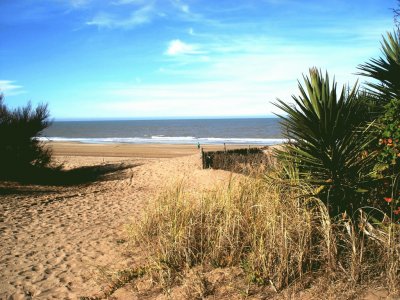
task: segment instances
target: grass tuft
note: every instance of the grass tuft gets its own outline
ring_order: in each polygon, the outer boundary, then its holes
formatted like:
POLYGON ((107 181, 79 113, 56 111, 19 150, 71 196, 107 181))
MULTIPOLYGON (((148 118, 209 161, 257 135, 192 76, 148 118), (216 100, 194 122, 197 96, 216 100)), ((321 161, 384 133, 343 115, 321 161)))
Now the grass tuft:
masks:
MULTIPOLYGON (((147 251, 151 275, 154 280, 169 288, 179 282, 180 274, 198 265, 210 266, 214 268, 239 267, 246 273, 249 282, 259 285, 267 285, 278 292, 309 274, 322 274, 331 280, 344 280, 354 286, 380 279, 390 291, 397 292, 399 284, 400 238, 399 226, 390 222, 373 224, 361 209, 356 223, 344 215, 332 220, 324 204, 319 199, 312 197, 310 188, 303 186, 292 187, 270 179, 247 178, 231 182, 227 188, 221 188, 197 196, 186 192, 181 183, 162 194, 141 221, 131 227, 131 236, 136 245, 147 251)), ((206 284, 204 280, 199 286, 199 295, 203 294, 206 284)))

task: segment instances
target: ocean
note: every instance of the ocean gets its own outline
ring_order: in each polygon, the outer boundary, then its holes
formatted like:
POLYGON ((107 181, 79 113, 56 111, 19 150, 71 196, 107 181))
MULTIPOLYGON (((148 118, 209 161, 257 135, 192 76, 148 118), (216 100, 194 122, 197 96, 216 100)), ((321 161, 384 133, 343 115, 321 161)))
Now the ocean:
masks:
POLYGON ((278 118, 250 118, 246 119, 184 119, 162 120, 125 120, 103 121, 56 121, 48 128, 43 133, 41 139, 55 141, 70 141, 86 143, 100 143, 159 144, 224 144, 239 144, 270 145, 282 143, 283 139, 278 118))

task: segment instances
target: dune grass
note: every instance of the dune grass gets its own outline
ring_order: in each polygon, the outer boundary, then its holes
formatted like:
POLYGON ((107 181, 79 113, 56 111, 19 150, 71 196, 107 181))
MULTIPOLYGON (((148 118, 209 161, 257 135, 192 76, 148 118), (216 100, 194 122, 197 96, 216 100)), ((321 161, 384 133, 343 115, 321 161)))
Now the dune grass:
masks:
POLYGON ((341 281, 354 286, 379 281, 386 288, 394 293, 398 292, 400 265, 400 227, 388 220, 375 225, 362 210, 352 220, 344 214, 334 220, 330 217, 325 205, 318 199, 311 196, 311 188, 303 185, 292 186, 276 180, 261 178, 246 178, 232 181, 227 186, 196 196, 186 191, 181 183, 162 194, 141 221, 131 226, 130 230, 135 246, 143 249, 148 253, 147 270, 154 281, 169 287, 179 284, 179 279, 183 273, 196 266, 225 267, 239 267, 245 272, 247 280, 254 284, 268 286, 278 292, 307 276, 322 276, 330 281, 341 281))

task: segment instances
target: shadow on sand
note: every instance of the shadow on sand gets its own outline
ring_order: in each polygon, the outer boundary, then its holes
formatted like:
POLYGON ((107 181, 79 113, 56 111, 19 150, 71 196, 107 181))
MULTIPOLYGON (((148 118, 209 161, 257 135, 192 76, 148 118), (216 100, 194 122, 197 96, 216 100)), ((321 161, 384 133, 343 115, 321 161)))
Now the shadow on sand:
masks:
POLYGON ((127 177, 127 173, 122 171, 139 166, 139 164, 106 164, 104 165, 88 166, 67 170, 62 169, 62 167, 52 168, 32 168, 28 170, 20 171, 13 174, 8 174, 0 177, 0 195, 17 194, 47 193, 53 191, 49 186, 58 186, 63 187, 84 185, 101 181, 108 181, 122 179, 127 177), (44 186, 34 188, 26 186, 22 187, 21 185, 29 185, 44 186))

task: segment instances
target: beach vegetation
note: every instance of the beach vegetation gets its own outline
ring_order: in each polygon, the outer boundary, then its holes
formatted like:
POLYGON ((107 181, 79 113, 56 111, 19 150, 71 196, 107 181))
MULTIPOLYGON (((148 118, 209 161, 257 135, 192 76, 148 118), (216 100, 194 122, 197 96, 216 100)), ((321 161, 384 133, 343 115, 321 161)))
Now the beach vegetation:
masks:
POLYGON ((373 81, 367 83, 369 90, 376 98, 375 109, 378 115, 376 119, 376 125, 377 137, 375 141, 375 147, 379 153, 376 167, 376 171, 382 176, 389 174, 394 174, 400 172, 400 71, 400 33, 393 32, 387 34, 386 38, 383 38, 382 47, 382 52, 383 56, 378 59, 371 59, 369 62, 359 66, 360 74, 373 79, 373 81))
POLYGON ((375 121, 375 140, 371 148, 378 153, 374 168, 373 177, 377 179, 380 183, 375 190, 375 198, 380 199, 381 206, 378 201, 375 206, 380 208, 398 222, 400 221, 400 30, 388 32, 381 44, 381 57, 377 59, 373 58, 368 62, 359 66, 360 74, 373 80, 367 83, 368 91, 372 94, 375 99, 374 111, 376 116, 375 121))
POLYGON ((368 184, 368 175, 372 169, 375 153, 366 151, 375 138, 374 133, 367 124, 368 119, 368 107, 365 103, 363 95, 358 93, 357 86, 349 89, 345 86, 338 92, 336 81, 330 82, 329 76, 314 68, 310 72, 309 77, 304 76, 304 86, 299 83, 300 96, 293 96, 295 106, 278 99, 277 105, 286 115, 280 115, 285 137, 290 141, 281 149, 276 151, 280 163, 292 165, 296 172, 297 178, 318 187, 316 195, 324 201, 332 215, 345 211, 352 212, 365 205, 362 192, 368 184))
MULTIPOLYGON (((105 164, 94 166, 86 166, 70 169, 65 169, 62 164, 52 161, 52 153, 50 148, 40 138, 44 130, 51 125, 50 115, 47 104, 41 104, 34 108, 29 102, 26 106, 13 109, 8 108, 4 102, 4 96, 0 94, 0 180, 16 181, 22 183, 41 185, 66 186, 83 185, 98 181, 114 180, 124 175, 122 171, 137 166, 133 164, 105 164)), ((14 193, 13 189, 1 188, 0 194, 9 193, 14 193)))
POLYGON ((345 212, 351 215, 359 209, 372 206, 381 210, 390 215, 399 203, 400 159, 400 34, 395 31, 382 39, 382 57, 377 59, 373 58, 368 62, 359 66, 360 74, 372 79, 361 92, 356 86, 352 88, 344 86, 338 93, 335 81, 330 84, 329 76, 314 68, 310 70, 309 77, 304 76, 304 85, 299 84, 300 96, 293 96, 294 105, 278 99, 277 105, 284 113, 281 117, 285 137, 290 141, 275 153, 286 171, 286 177, 307 182, 315 187, 314 195, 320 198, 327 206, 332 217, 345 212), (394 199, 389 206, 382 199, 394 199))
MULTIPOLYGON (((228 184, 200 194, 186 191, 182 182, 162 193, 139 220, 130 226, 129 232, 134 248, 146 252, 146 257, 137 268, 143 268, 142 281, 147 280, 157 286, 162 286, 163 290, 172 297, 174 288, 184 285, 192 292, 199 282, 187 278, 192 270, 199 274, 203 288, 199 290, 218 297, 227 293, 250 295, 262 289, 262 294, 273 296, 291 289, 291 293, 295 293, 323 279, 324 285, 341 287, 333 293, 347 293, 346 297, 352 297, 361 291, 356 289, 366 283, 377 282, 392 292, 398 291, 400 266, 400 227, 390 222, 378 224, 360 209, 352 218, 343 216, 332 219, 325 204, 317 197, 312 196, 312 187, 304 183, 300 185, 288 185, 286 180, 277 181, 262 176, 258 178, 248 177, 232 179, 228 184), (212 270, 228 273, 233 272, 241 283, 237 283, 239 288, 228 290, 230 285, 215 281, 212 270)), ((322 290, 317 293, 328 293, 322 290)))
POLYGON ((40 104, 34 109, 29 102, 26 106, 13 109, 8 108, 4 102, 4 96, 0 94, 0 137, 1 141, 0 146, 0 175, 3 179, 12 178, 30 170, 33 167, 43 167, 48 165, 51 160, 51 151, 43 145, 39 138, 43 131, 51 124, 49 111, 47 104, 40 104))

